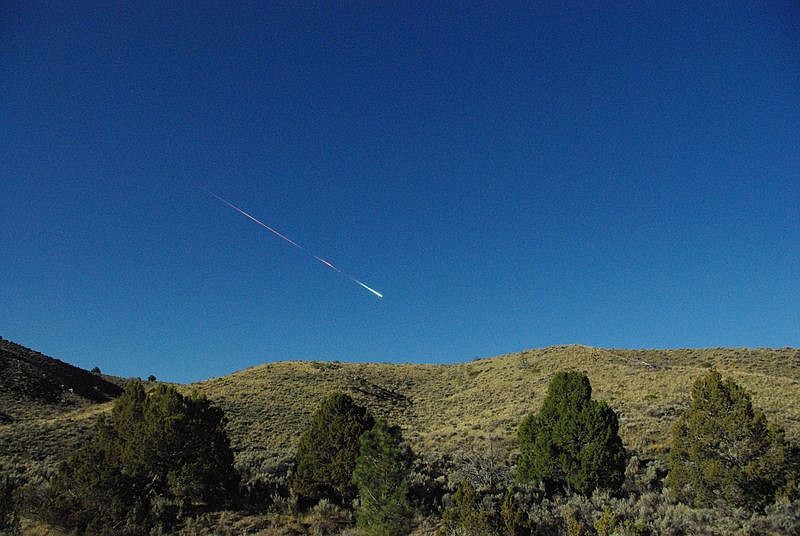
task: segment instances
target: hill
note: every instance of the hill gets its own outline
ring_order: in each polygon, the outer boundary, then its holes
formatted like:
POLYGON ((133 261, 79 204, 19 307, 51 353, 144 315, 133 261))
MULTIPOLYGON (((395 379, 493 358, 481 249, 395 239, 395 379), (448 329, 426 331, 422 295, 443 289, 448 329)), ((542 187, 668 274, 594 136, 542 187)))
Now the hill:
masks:
POLYGON ((0 462, 17 467, 20 460, 26 464, 41 461, 49 457, 56 458, 64 455, 87 434, 93 422, 90 417, 111 406, 106 403, 122 393, 119 379, 92 373, 10 341, 0 338, 0 462))
POLYGON ((626 446, 650 456, 662 453, 673 420, 689 403, 691 384, 705 370, 713 366, 746 387, 769 418, 783 425, 792 439, 800 437, 800 350, 790 349, 732 349, 628 350, 602 349, 580 346, 557 346, 451 365, 387 364, 326 362, 281 362, 266 364, 186 387, 205 394, 224 408, 230 420, 229 429, 240 463, 257 468, 290 456, 299 435, 324 395, 335 390, 346 392, 380 416, 400 425, 415 450, 434 457, 466 446, 490 442, 505 449, 513 449, 517 425, 527 413, 538 410, 552 375, 562 369, 584 370, 592 382, 594 396, 606 400, 620 414, 621 434, 626 446))
MULTIPOLYGON (((297 439, 324 395, 335 390, 346 392, 378 414, 400 425, 416 451, 433 458, 464 447, 491 443, 500 449, 513 450, 517 425, 526 414, 539 408, 551 376, 559 370, 574 369, 586 372, 592 383, 595 397, 605 399, 620 414, 621 434, 626 446, 650 457, 662 453, 672 420, 688 405, 691 385, 696 377, 712 366, 746 387, 770 419, 786 427, 790 439, 800 439, 800 349, 735 349, 623 350, 570 346, 555 346, 452 365, 393 364, 289 361, 265 364, 210 380, 180 387, 185 392, 200 391, 225 410, 238 464, 257 473, 292 455, 297 439)), ((71 452, 90 431, 97 416, 109 410, 112 405, 81 398, 85 387, 109 397, 118 392, 116 386, 100 377, 37 354, 30 360, 50 364, 53 370, 69 370, 87 382, 78 392, 60 391, 69 401, 52 403, 16 394, 6 381, 0 385, 0 411, 13 413, 13 421, 0 426, 0 463, 16 465, 18 471, 39 470, 71 452), (8 409, 8 399, 16 397, 17 409, 8 409), (20 411, 20 405, 36 410, 20 411)), ((7 363, 16 346, 3 340, 4 358, 7 363)), ((47 381, 51 384, 59 376, 53 374, 47 381)))

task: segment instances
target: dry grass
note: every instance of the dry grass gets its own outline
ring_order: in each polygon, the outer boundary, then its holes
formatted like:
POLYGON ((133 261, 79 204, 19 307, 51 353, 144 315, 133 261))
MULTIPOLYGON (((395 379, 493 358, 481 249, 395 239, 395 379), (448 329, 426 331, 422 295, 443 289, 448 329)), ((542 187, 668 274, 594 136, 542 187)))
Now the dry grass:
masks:
MULTIPOLYGON (((229 430, 239 463, 258 469, 290 456, 298 438, 319 402, 331 391, 345 391, 380 416, 400 425, 416 451, 433 456, 489 439, 511 450, 517 427, 524 415, 538 409, 553 373, 570 368, 588 373, 596 398, 605 399, 620 414, 621 434, 627 447, 649 454, 664 450, 672 420, 688 405, 692 381, 711 365, 746 387, 769 418, 785 427, 790 438, 800 439, 800 351, 793 349, 610 350, 576 346, 556 346, 453 365, 424 365, 324 362, 279 362, 262 365, 209 381, 182 386, 185 391, 200 391, 224 409, 229 419, 229 430)), ((111 403, 51 405, 28 403, 23 412, 19 401, 10 410, 15 420, 0 426, 0 463, 23 470, 41 464, 51 465, 75 449, 90 432, 98 415, 110 410, 111 403)))
POLYGON ((347 392, 378 415, 400 425, 416 450, 432 455, 451 451, 474 441, 493 439, 511 448, 519 421, 528 413, 538 409, 553 373, 567 368, 585 371, 593 384, 595 397, 606 400, 620 414, 621 434, 627 447, 655 453, 664 448, 672 421, 688 404, 692 382, 711 365, 752 391, 755 402, 770 418, 784 426, 792 439, 800 438, 800 352, 794 349, 612 350, 575 346, 559 346, 479 360, 460 365, 405 365, 322 362, 282 362, 263 365, 220 378, 184 387, 188 390, 197 390, 218 403, 228 413, 233 444, 242 462, 259 464, 290 455, 303 428, 323 397, 332 390, 347 392))
MULTIPOLYGON (((791 349, 612 350, 575 346, 557 346, 473 361, 457 365, 404 365, 327 362, 282 362, 266 364, 212 380, 178 387, 187 392, 199 391, 225 410, 238 464, 255 475, 291 455, 300 434, 323 398, 332 391, 344 391, 379 415, 401 426, 414 449, 430 458, 489 440, 502 449, 513 450, 517 425, 527 413, 538 410, 552 375, 565 368, 583 371, 590 377, 596 398, 605 399, 620 414, 621 434, 626 446, 648 456, 665 451, 671 423, 688 404, 693 380, 712 366, 746 387, 771 420, 785 427, 791 440, 800 440, 800 351, 791 349)), ((0 391, 0 411, 12 418, 0 427, 0 469, 39 480, 61 459, 78 447, 90 433, 99 415, 110 411, 111 403, 93 404, 70 394, 56 403, 46 403, 0 391)), ((229 512, 191 521, 182 533, 237 534, 245 527, 257 534, 287 534, 290 528, 302 533, 319 524, 325 519, 272 513, 258 516, 229 512)), ((25 534, 51 534, 54 529, 26 519, 25 534)), ((430 534, 432 529, 423 525, 415 534, 430 534)))

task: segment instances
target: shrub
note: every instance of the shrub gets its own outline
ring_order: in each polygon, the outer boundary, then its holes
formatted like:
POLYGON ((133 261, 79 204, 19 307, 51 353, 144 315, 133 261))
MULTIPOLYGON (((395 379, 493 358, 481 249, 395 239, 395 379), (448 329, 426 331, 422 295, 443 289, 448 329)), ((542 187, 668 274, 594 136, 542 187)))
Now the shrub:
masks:
POLYGON ((93 374, 97 375, 101 374, 101 369, 97 366, 96 366, 92 368, 90 372, 93 374))
POLYGON ((372 429, 360 437, 360 451, 356 461, 352 480, 359 490, 360 504, 356 517, 358 534, 381 536, 402 536, 408 534, 410 528, 411 508, 409 502, 409 492, 408 475, 411 463, 411 452, 403 443, 399 427, 390 427, 384 420, 378 420, 372 429))
POLYGON ((442 517, 442 524, 438 534, 442 536, 493 536, 498 535, 491 512, 485 511, 481 506, 478 494, 475 489, 468 481, 463 481, 452 498, 452 502, 445 510, 442 517))
POLYGON ((324 400, 312 419, 309 427, 300 438, 295 456, 296 468, 291 483, 292 490, 305 502, 314 502, 324 498, 343 506, 349 504, 358 492, 351 482, 356 459, 359 451, 359 437, 374 426, 374 419, 366 409, 356 404, 349 396, 336 392, 324 400))
POLYGON ((517 478, 520 483, 542 482, 549 492, 560 490, 568 494, 575 492, 587 495, 597 488, 618 489, 624 479, 625 451, 618 432, 619 426, 616 413, 603 402, 591 400, 591 386, 587 377, 579 372, 559 372, 552 380, 542 407, 538 415, 531 414, 521 423, 518 433, 519 445, 521 453, 517 478))
POLYGON ((440 517, 442 509, 442 500, 447 492, 445 461, 441 458, 427 458, 416 454, 413 459, 409 474, 409 497, 414 510, 425 516, 435 515, 440 517))
POLYGON ((674 425, 668 461, 669 469, 667 483, 677 499, 698 507, 718 507, 724 505, 760 510, 773 501, 777 495, 791 496, 796 493, 798 466, 797 450, 788 444, 781 428, 769 425, 763 413, 753 407, 750 394, 730 379, 724 379, 717 371, 711 371, 696 380, 693 387, 691 404, 674 425))
POLYGON ((505 489, 511 480, 509 465, 509 453, 499 447, 498 443, 490 440, 486 442, 473 443, 466 447, 458 450, 454 454, 452 460, 453 470, 449 480, 453 482, 469 481, 471 485, 479 491, 492 491, 505 489))
POLYGON ((147 381, 153 383, 151 382, 155 382, 157 378, 156 377, 156 376, 151 374, 151 375, 148 376, 147 381))
POLYGON ((212 406, 206 398, 185 397, 171 387, 160 385, 148 395, 140 382, 131 382, 114 405, 110 418, 101 420, 91 441, 60 466, 49 491, 49 516, 52 521, 70 528, 77 528, 90 533, 123 532, 119 527, 128 526, 132 534, 156 521, 197 501, 216 506, 232 496, 238 483, 222 411, 212 406), (156 516, 151 506, 160 503, 156 516), (165 501, 171 506, 162 506, 165 501))
POLYGON ((516 490, 509 488, 504 494, 500 512, 504 536, 530 536, 531 532, 526 514, 521 504, 516 490))

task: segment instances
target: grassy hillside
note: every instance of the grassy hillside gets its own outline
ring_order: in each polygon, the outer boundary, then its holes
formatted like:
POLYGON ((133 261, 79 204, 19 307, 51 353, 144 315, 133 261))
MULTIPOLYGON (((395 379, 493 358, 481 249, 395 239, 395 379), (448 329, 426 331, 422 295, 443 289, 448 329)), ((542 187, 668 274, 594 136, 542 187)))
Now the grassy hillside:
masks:
MULTIPOLYGON (((626 446, 647 458, 664 452, 672 420, 688 405, 692 382, 712 365, 747 388, 771 420, 785 427, 791 440, 800 440, 800 350, 787 349, 613 350, 574 346, 559 346, 488 358, 457 365, 426 365, 323 362, 273 362, 200 383, 179 386, 183 391, 203 393, 225 410, 237 462, 247 478, 262 477, 277 463, 291 457, 299 436, 322 399, 333 390, 346 392, 377 414, 401 426, 415 450, 430 459, 460 450, 490 447, 504 460, 514 451, 516 428, 525 415, 539 408, 551 378, 560 369, 584 370, 592 382, 595 398, 605 399, 620 414, 621 434, 626 446)), ((117 393, 117 378, 97 376, 6 341, 0 341, 0 366, 5 377, 0 386, 0 434, 0 470, 40 487, 57 462, 71 453, 91 434, 97 418, 111 409, 112 401, 102 402, 117 393)), ((208 527, 188 529, 183 533, 241 533, 258 529, 264 534, 308 533, 310 527, 341 518, 314 510, 295 514, 283 512, 278 501, 269 513, 215 513, 191 522, 208 527)), ((24 518, 25 534, 61 533, 35 519, 24 518)), ((422 519, 414 534, 433 534, 436 517, 422 519)))
MULTIPOLYGON (((752 391, 755 402, 770 418, 787 428, 789 438, 800 439, 800 349, 607 350, 580 346, 559 346, 477 360, 460 365, 418 365, 324 362, 282 362, 266 364, 207 381, 181 387, 186 391, 201 391, 227 411, 230 435, 240 463, 257 470, 291 455, 301 431, 323 397, 332 390, 347 392, 375 413, 399 424, 417 452, 437 456, 471 444, 492 441, 495 446, 512 449, 517 426, 525 414, 538 409, 553 373, 563 369, 585 370, 593 385, 595 397, 607 400, 620 415, 621 433, 626 446, 651 455, 663 451, 672 420, 688 405, 692 381, 711 365, 752 391)), ((64 389, 59 400, 48 402, 12 391, 7 382, 0 384, 0 411, 13 417, 0 426, 0 463, 22 469, 51 464, 71 451, 89 434, 97 416, 110 409, 111 403, 94 403, 64 389)), ((83 371, 88 376, 99 381, 104 379, 83 371)))
POLYGON ((308 419, 326 393, 335 390, 347 392, 374 412, 400 425, 416 450, 431 455, 444 453, 472 443, 493 441, 495 445, 512 448, 516 429, 524 415, 539 408, 552 374, 563 369, 575 369, 587 372, 596 397, 607 400, 620 414, 621 434, 627 447, 655 455, 664 449, 672 421, 688 404, 693 380, 712 365, 750 390, 757 405, 765 410, 769 418, 783 425, 792 439, 800 438, 800 351, 791 349, 612 350, 575 346, 559 346, 488 358, 457 365, 406 365, 323 362, 283 362, 267 364, 186 387, 200 391, 223 407, 230 418, 230 433, 241 462, 256 466, 289 456, 308 419))

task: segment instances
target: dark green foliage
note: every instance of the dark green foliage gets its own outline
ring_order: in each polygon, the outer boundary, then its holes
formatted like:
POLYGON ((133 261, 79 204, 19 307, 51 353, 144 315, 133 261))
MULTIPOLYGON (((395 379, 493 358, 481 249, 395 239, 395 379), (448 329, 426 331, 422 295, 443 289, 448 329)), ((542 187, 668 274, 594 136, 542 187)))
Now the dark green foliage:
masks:
POLYGON ((318 500, 324 498, 341 505, 348 505, 356 496, 357 490, 351 481, 356 459, 360 448, 359 437, 374 426, 374 419, 366 409, 357 405, 349 396, 335 392, 322 402, 321 406, 312 418, 309 428, 303 433, 299 441, 295 457, 296 466, 291 485, 293 491, 305 502, 318 500))
MULTIPOLYGON (((171 387, 160 385, 147 395, 141 382, 131 382, 114 406, 110 418, 101 420, 91 441, 60 466, 49 493, 50 520, 66 526, 84 529, 89 533, 135 532, 156 520, 151 505, 167 503, 180 512, 195 501, 216 507, 233 495, 238 485, 238 477, 233 467, 233 456, 224 426, 226 421, 221 410, 212 406, 206 398, 185 397, 171 387)), ((159 508, 159 516, 167 515, 163 508, 159 508)))
POLYGON ((156 377, 156 376, 151 374, 151 375, 148 376, 147 381, 153 383, 151 382, 155 382, 157 378, 156 377))
POLYGON ((768 425, 765 415, 753 407, 750 395, 730 379, 724 379, 717 371, 710 371, 696 381, 693 387, 691 405, 674 425, 669 461, 669 472, 667 483, 679 500, 698 507, 739 506, 754 509, 762 509, 780 495, 790 496, 796 493, 798 473, 797 451, 787 443, 782 428, 768 425))
POLYGON ((409 501, 409 491, 408 476, 411 464, 411 452, 403 443, 399 427, 391 427, 383 420, 378 420, 372 429, 364 433, 360 439, 360 451, 355 464, 352 481, 357 486, 360 498, 360 504, 357 514, 357 526, 359 534, 373 536, 403 536, 408 534, 411 526, 412 510, 409 501))
POLYGON ((538 415, 531 414, 520 425, 518 436, 521 454, 518 472, 518 480, 523 483, 541 481, 550 492, 560 490, 568 493, 591 494, 596 488, 617 489, 624 479, 625 451, 618 432, 619 426, 616 413, 603 402, 591 400, 591 386, 587 377, 579 372, 559 372, 552 380, 542 407, 538 415))
POLYGON ((478 494, 474 487, 467 481, 462 481, 452 499, 452 504, 443 512, 441 529, 438 534, 442 536, 449 536, 454 534, 466 536, 494 536, 499 535, 499 531, 495 528, 492 515, 481 508, 478 494))

